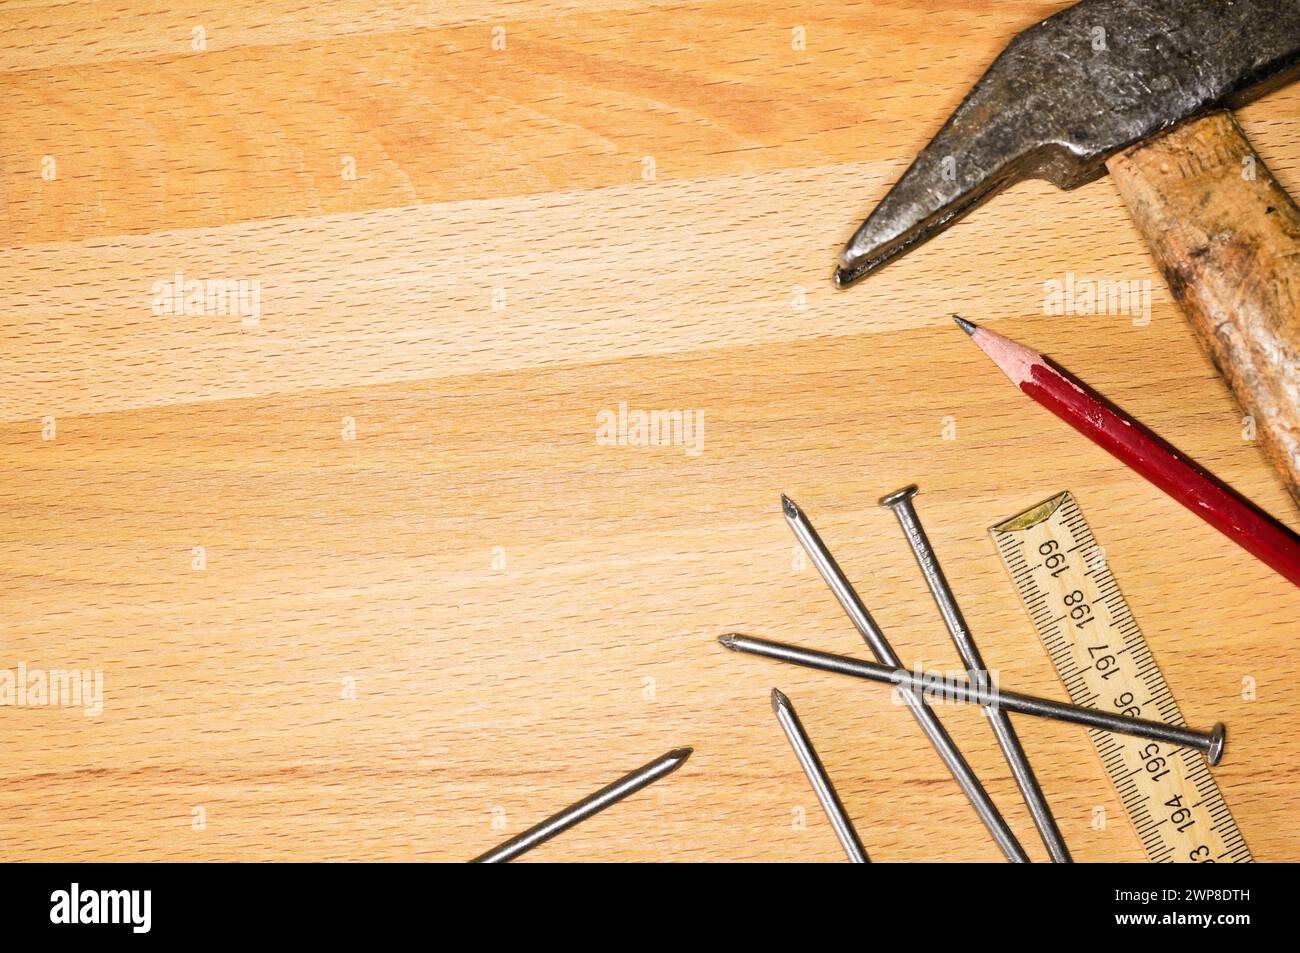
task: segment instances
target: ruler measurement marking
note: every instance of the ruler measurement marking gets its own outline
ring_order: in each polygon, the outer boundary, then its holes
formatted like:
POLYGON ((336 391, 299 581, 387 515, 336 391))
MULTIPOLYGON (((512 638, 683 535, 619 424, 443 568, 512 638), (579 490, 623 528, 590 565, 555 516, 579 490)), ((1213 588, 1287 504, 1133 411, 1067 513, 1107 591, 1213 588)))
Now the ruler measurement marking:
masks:
MULTIPOLYGON (((998 551, 1070 699, 1076 704, 1119 711, 1132 709, 1137 696, 1147 699, 1136 707, 1141 716, 1184 726, 1184 718, 1078 504, 1068 492, 991 529, 998 551), (1031 567, 1026 555, 1031 549, 1041 559, 1031 567), (1089 611, 1076 619, 1070 615, 1082 605, 1089 611)), ((1253 859, 1209 770, 1199 752, 1091 729, 1087 732, 1149 859, 1154 862, 1188 862, 1205 855, 1247 863, 1253 859)))

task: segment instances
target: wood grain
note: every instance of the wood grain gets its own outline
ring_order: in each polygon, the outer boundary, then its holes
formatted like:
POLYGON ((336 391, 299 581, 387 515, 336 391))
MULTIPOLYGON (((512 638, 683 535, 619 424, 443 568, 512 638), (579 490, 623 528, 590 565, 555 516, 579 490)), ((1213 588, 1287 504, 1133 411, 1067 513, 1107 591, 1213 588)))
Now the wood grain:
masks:
MULTIPOLYGON (((1231 746, 1216 776, 1256 858, 1293 859, 1300 840, 1294 765, 1300 756, 1295 590, 1008 387, 946 316, 955 311, 1040 347, 1293 527, 1297 513, 1184 322, 1108 180, 1066 195, 1038 182, 1019 187, 852 292, 835 293, 828 278, 838 247, 1012 34, 1060 3, 905 0, 825 6, 802 2, 468 4, 444 14, 422 5, 120 2, 109 15, 93 4, 28 2, 0 10, 0 293, 5 374, 0 379, 0 665, 103 670, 103 714, 53 707, 2 707, 8 782, 0 787, 0 856, 13 859, 466 859, 674 745, 697 749, 680 772, 530 855, 539 860, 837 860, 840 852, 770 712, 773 684, 793 699, 874 860, 997 860, 999 855, 905 711, 876 689, 728 654, 713 639, 731 629, 854 653, 860 642, 782 524, 779 492, 803 504, 908 664, 944 670, 960 664, 879 494, 917 481, 920 510, 986 659, 1010 688, 1059 697, 1059 684, 1000 566, 985 528, 1063 488, 1075 491, 1190 723, 1228 722, 1231 746), (1151 283, 1151 316, 1044 314, 1044 283, 1067 274, 1151 283), (599 415, 619 407, 703 412, 703 450, 598 443, 599 415), (155 285, 185 279, 259 282, 259 315, 157 313, 155 285), (191 25, 206 25, 207 50, 191 50, 191 25)), ((1020 721, 1022 739, 1077 860, 1141 860, 1142 851, 1084 734, 1070 726, 1020 721)), ((1300 93, 1292 87, 1245 110, 1240 121, 1285 188, 1300 190, 1300 93)), ((1045 855, 979 712, 943 709, 944 720, 1035 859, 1045 855)))
POLYGON ((1256 420, 1263 449, 1300 503, 1300 209, 1256 156, 1230 113, 1217 113, 1186 124, 1164 136, 1115 157, 1107 164, 1112 176, 1204 347, 1225 377, 1244 412, 1256 420))

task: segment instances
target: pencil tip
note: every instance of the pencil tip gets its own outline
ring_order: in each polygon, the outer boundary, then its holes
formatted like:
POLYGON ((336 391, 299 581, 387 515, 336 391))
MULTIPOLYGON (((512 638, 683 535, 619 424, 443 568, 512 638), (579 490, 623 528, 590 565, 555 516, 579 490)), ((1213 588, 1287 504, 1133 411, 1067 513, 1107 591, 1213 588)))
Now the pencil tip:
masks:
POLYGON ((969 335, 973 335, 978 328, 978 326, 964 319, 958 315, 953 315, 954 320, 963 331, 969 335))
POLYGON ((777 688, 773 688, 771 694, 771 701, 774 712, 778 712, 783 709, 789 709, 791 706, 788 697, 777 688))
POLYGON ((787 496, 783 493, 781 497, 783 510, 785 517, 789 520, 796 520, 800 518, 802 514, 798 506, 787 496))

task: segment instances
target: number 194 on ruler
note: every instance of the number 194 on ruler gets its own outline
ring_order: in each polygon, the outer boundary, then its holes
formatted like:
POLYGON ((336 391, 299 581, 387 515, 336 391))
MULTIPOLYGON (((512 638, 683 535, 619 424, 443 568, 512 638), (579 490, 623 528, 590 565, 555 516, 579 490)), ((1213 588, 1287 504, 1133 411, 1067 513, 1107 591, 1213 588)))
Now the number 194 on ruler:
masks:
MULTIPOLYGON (((1071 494, 1067 491, 990 529, 1000 555, 1073 703, 1183 726, 1184 718, 1142 635, 1090 529, 1071 494)), ((1092 729, 1091 738, 1151 862, 1250 862, 1252 857, 1200 752, 1092 729)))

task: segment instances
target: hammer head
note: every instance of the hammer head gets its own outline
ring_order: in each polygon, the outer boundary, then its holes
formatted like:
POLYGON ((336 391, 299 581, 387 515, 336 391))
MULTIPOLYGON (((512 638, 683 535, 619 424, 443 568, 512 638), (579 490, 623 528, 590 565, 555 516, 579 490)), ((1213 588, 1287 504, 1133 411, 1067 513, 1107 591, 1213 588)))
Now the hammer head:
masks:
POLYGON ((1044 178, 1067 190, 1101 177, 1108 157, 1193 117, 1220 108, 1233 108, 1294 78, 1300 67, 1300 0, 1084 0, 1020 33, 1005 49, 937 135, 845 246, 835 282, 844 288, 941 231, 1003 188, 1027 178, 1044 178))

